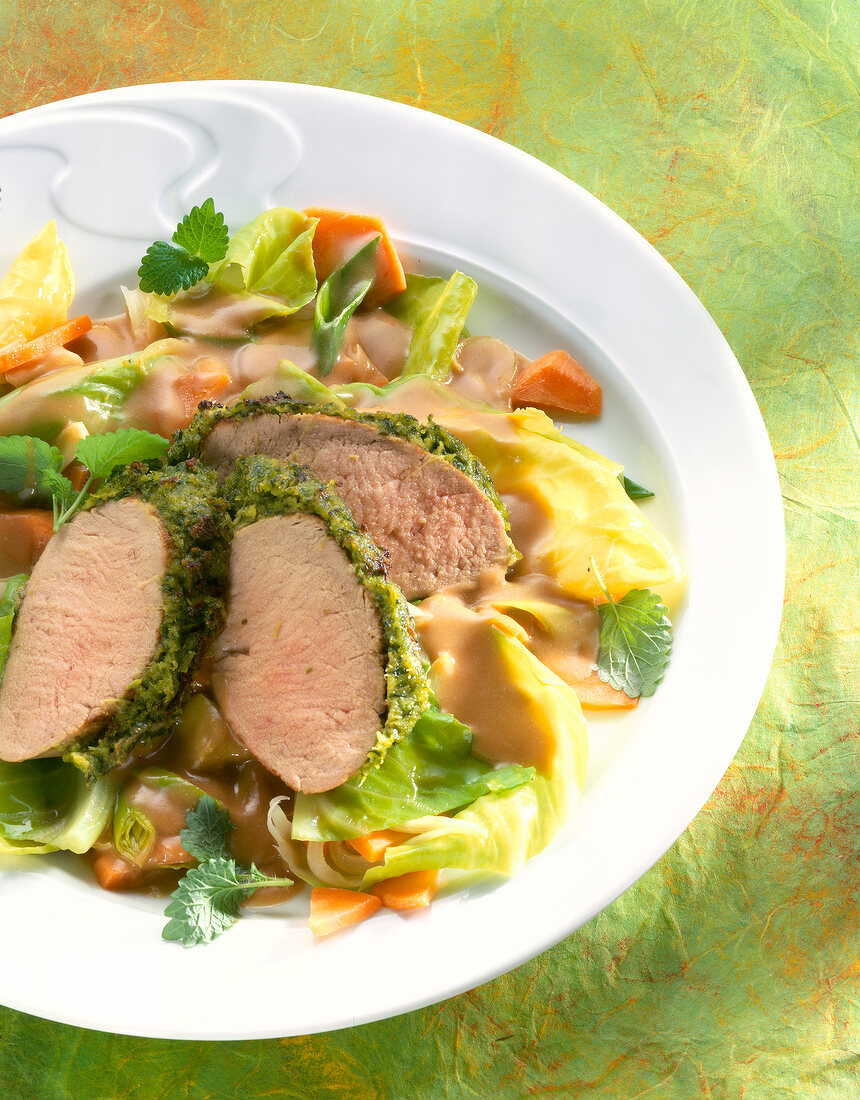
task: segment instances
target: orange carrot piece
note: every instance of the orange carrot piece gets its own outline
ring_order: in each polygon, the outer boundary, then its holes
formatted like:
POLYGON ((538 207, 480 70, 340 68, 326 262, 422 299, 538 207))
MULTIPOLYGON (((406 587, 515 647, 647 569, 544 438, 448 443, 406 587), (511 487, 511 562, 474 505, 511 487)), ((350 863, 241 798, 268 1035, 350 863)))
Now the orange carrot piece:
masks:
POLYGON ((141 869, 119 856, 114 851, 107 850, 98 853, 95 857, 92 864, 99 885, 105 890, 121 890, 131 888, 138 883, 142 875, 141 869))
POLYGON ((17 385, 14 379, 14 370, 44 355, 53 348, 62 346, 84 334, 92 328, 92 323, 88 315, 81 315, 23 344, 15 346, 4 352, 0 352, 0 373, 6 376, 7 381, 17 385))
POLYGON ((517 375, 512 385, 512 398, 515 405, 537 405, 589 415, 599 415, 602 403, 601 385, 574 359, 564 350, 554 350, 536 360, 517 375))
POLYGON ((197 411, 200 401, 216 399, 233 382, 225 365, 216 359, 205 357, 195 362, 190 371, 179 376, 175 383, 175 388, 183 406, 187 424, 197 411))
POLYGON ((406 289, 405 273, 395 247, 381 219, 375 216, 329 209, 312 207, 303 211, 307 216, 318 219, 313 238, 313 256, 318 279, 320 283, 376 235, 382 236, 376 254, 374 281, 362 304, 370 308, 380 305, 406 289))
POLYGON ((393 830, 380 830, 361 837, 346 840, 347 844, 362 857, 370 862, 376 862, 381 859, 385 851, 389 847, 400 843, 409 837, 409 834, 393 830))
POLYGON ((377 883, 371 890, 381 901, 384 906, 398 910, 406 910, 428 906, 438 890, 439 882, 439 872, 434 870, 422 870, 409 873, 377 883))
POLYGON ((309 926, 315 936, 325 936, 367 919, 380 908, 382 903, 379 898, 371 894, 346 889, 332 888, 312 888, 311 893, 311 908, 309 926))
POLYGON ((601 679, 595 668, 588 678, 573 685, 575 691, 583 709, 634 709, 639 703, 639 697, 631 697, 601 679))
POLYGON ((182 846, 180 837, 177 835, 168 837, 159 837, 155 842, 146 862, 146 867, 171 866, 190 862, 192 857, 182 846))
POLYGON ((49 511, 38 509, 22 509, 17 511, 0 513, 0 576, 6 577, 19 573, 30 573, 53 533, 53 517, 49 511))

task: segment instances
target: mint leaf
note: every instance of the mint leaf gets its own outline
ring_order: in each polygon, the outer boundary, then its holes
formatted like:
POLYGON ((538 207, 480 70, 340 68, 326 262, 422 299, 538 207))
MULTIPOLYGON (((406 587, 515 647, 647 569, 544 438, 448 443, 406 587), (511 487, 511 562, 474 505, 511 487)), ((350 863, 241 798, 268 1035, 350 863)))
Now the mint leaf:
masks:
POLYGON ((359 249, 354 255, 326 279, 317 293, 312 334, 312 343, 317 355, 319 376, 326 377, 333 368, 343 342, 348 322, 372 285, 375 268, 375 259, 381 236, 376 236, 359 249))
POLYGON ((227 810, 220 806, 211 796, 204 794, 200 799, 196 808, 189 810, 186 816, 186 827, 180 831, 180 838, 183 848, 196 859, 201 862, 218 858, 229 859, 229 853, 226 842, 227 835, 230 829, 234 828, 227 810))
POLYGON ((163 939, 181 942, 186 947, 209 942, 233 925, 238 918, 240 902, 249 896, 254 887, 240 882, 234 860, 220 857, 189 870, 181 880, 165 910, 165 915, 171 918, 162 933, 163 939))
POLYGON ((600 678, 632 697, 653 695, 664 674, 669 662, 672 644, 671 625, 666 608, 658 596, 648 590, 633 589, 616 603, 607 592, 608 602, 598 606, 600 618, 600 645, 597 667, 600 678))
POLYGON ((621 473, 620 478, 626 493, 631 500, 647 499, 655 496, 654 492, 640 485, 625 475, 621 473))
POLYGON ((188 253, 210 263, 220 261, 226 255, 229 238, 223 214, 215 211, 213 198, 209 197, 201 206, 196 206, 182 219, 173 235, 173 241, 188 253))
POLYGON ((141 290, 167 295, 188 289, 206 277, 210 263, 223 259, 226 254, 229 237, 222 214, 215 211, 213 199, 209 198, 200 206, 195 206, 179 223, 172 238, 178 248, 164 241, 157 241, 147 249, 138 272, 141 290))
POLYGON ((219 856, 189 870, 180 882, 165 910, 165 915, 171 918, 161 933, 165 940, 181 942, 184 947, 210 942, 233 925, 239 917, 239 905, 261 886, 281 886, 292 885, 292 879, 271 878, 261 872, 252 864, 249 869, 237 868, 233 860, 219 856))
POLYGON ((159 435, 138 429, 128 428, 109 433, 95 434, 83 438, 78 444, 76 450, 76 457, 88 470, 93 478, 105 478, 115 469, 135 461, 151 461, 162 458, 166 453, 170 442, 159 435))
POLYGON ((164 241, 159 241, 149 246, 142 260, 138 273, 141 290, 148 293, 153 292, 166 295, 172 294, 182 289, 186 290, 203 279, 208 271, 208 262, 190 254, 183 249, 176 248, 164 241))
POLYGON ((41 495, 49 496, 64 482, 71 491, 71 485, 61 473, 63 462, 61 451, 40 439, 28 436, 0 436, 0 490, 8 492, 19 492, 23 490, 34 490, 41 495))

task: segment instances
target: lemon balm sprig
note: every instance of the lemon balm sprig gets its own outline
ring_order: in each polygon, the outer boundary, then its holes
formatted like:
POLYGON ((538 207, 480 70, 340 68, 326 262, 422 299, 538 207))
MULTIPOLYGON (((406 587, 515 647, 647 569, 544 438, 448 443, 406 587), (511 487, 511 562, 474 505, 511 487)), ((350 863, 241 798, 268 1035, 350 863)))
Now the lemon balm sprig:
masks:
POLYGON ((209 197, 199 206, 195 206, 180 222, 172 237, 174 245, 164 241, 155 241, 146 251, 138 272, 141 291, 167 295, 189 289, 206 277, 210 264, 222 260, 226 255, 229 237, 223 214, 215 210, 213 198, 209 197))
POLYGON ((74 456, 87 468, 89 476, 77 494, 71 481, 62 473, 63 457, 59 449, 38 438, 26 436, 0 437, 0 490, 14 493, 29 490, 52 498, 53 528, 55 532, 75 515, 84 502, 94 481, 106 477, 116 469, 135 461, 153 461, 163 458, 170 443, 163 437, 138 429, 121 429, 115 432, 91 435, 79 440, 74 456))
POLYGON ((600 632, 597 668, 600 679, 633 698, 653 695, 669 664, 672 645, 672 630, 667 609, 657 595, 649 590, 632 589, 618 601, 613 600, 592 557, 588 565, 606 597, 606 602, 599 605, 600 632))

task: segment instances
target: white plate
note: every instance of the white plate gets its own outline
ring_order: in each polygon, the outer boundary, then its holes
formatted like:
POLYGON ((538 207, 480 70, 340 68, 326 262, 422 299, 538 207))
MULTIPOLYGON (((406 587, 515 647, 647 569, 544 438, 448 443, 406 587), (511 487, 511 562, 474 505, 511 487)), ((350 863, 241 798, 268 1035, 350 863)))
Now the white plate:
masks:
POLYGON ((48 218, 56 217, 78 276, 80 312, 120 312, 119 282, 131 282, 146 244, 169 235, 182 213, 211 194, 233 228, 272 204, 333 206, 381 213, 419 271, 466 269, 482 288, 469 328, 505 337, 528 355, 566 346, 601 378, 605 413, 578 433, 583 440, 627 464, 632 477, 659 490, 648 511, 689 562, 690 583, 669 673, 658 694, 625 719, 593 722, 591 771, 578 812, 553 845, 510 882, 438 900, 429 910, 403 917, 390 911, 349 932, 314 945, 298 902, 288 914, 255 914, 210 946, 187 950, 160 941, 163 903, 100 892, 69 859, 8 861, 0 878, 0 924, 6 949, 0 975, 0 1001, 31 1013, 96 1029, 161 1037, 219 1039, 293 1035, 372 1021, 436 1002, 505 972, 560 940, 621 894, 671 845, 706 801, 741 743, 764 685, 776 639, 783 593, 784 537, 778 484, 766 431, 738 363, 709 315, 672 268, 624 222, 581 188, 529 156, 465 126, 398 104, 334 90, 269 83, 216 82, 154 86, 99 93, 0 120, 0 270, 48 218))

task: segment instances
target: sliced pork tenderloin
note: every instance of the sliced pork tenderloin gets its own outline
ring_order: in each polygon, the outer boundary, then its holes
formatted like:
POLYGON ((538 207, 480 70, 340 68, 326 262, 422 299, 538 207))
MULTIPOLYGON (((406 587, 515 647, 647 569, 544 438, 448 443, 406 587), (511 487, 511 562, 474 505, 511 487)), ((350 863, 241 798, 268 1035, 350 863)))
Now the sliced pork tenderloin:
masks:
POLYGON ((408 606, 401 593, 383 578, 384 555, 356 525, 342 501, 305 469, 260 456, 238 460, 222 489, 235 523, 229 565, 226 626, 215 643, 212 685, 217 705, 239 740, 269 769, 296 791, 317 792, 335 788, 361 768, 381 760, 389 744, 408 733, 429 702, 429 690, 408 606))
POLYGON ((322 481, 332 481, 357 522, 388 555, 388 575, 408 599, 421 598, 448 585, 476 580, 486 568, 510 566, 517 556, 508 537, 505 510, 487 472, 462 443, 433 422, 423 425, 409 415, 363 413, 333 406, 311 406, 277 397, 242 401, 228 407, 203 408, 187 431, 179 434, 173 452, 178 458, 197 454, 224 477, 240 455, 263 454, 309 467, 322 481))
POLYGON ((224 568, 223 532, 213 515, 214 474, 192 463, 157 473, 135 465, 110 480, 78 515, 51 539, 28 580, 0 684, 0 760, 13 761, 63 754, 92 778, 121 762, 137 743, 167 732, 173 721, 173 705, 195 664, 201 644, 223 620, 223 604, 209 592, 212 573, 224 568))

